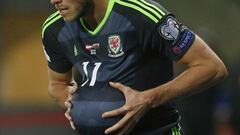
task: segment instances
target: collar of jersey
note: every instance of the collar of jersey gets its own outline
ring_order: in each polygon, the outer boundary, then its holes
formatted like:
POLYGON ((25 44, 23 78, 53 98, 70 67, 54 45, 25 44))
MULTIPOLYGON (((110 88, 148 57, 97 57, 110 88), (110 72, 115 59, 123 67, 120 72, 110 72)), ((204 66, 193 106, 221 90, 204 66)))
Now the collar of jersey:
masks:
POLYGON ((99 34, 99 32, 102 28, 106 22, 109 17, 112 10, 114 4, 114 0, 109 0, 109 1, 106 12, 104 17, 97 27, 93 31, 88 29, 84 23, 84 21, 82 17, 80 18, 80 22, 84 29, 89 33, 93 35, 96 35, 98 32, 99 34))

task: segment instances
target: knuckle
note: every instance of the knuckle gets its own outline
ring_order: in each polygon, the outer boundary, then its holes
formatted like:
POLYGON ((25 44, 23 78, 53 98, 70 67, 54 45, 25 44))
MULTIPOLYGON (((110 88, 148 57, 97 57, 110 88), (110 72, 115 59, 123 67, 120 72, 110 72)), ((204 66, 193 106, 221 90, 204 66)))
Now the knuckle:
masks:
POLYGON ((68 111, 69 108, 69 104, 68 102, 65 106, 68 111))
POLYGON ((72 117, 68 116, 65 117, 70 121, 72 120, 72 117))
POLYGON ((71 108, 72 106, 72 104, 70 103, 68 103, 68 108, 71 108))
POLYGON ((68 120, 70 116, 69 115, 69 114, 65 113, 65 116, 68 120))
POLYGON ((69 94, 74 94, 77 90, 77 86, 73 86, 68 89, 69 94))
POLYGON ((132 106, 129 105, 125 105, 124 108, 125 113, 126 112, 132 110, 132 106))
POLYGON ((74 95, 70 94, 68 95, 68 99, 72 100, 73 96, 74 95))
POLYGON ((68 102, 66 100, 64 103, 65 107, 68 107, 68 102))
POLYGON ((67 110, 65 113, 65 115, 70 115, 70 112, 67 110))

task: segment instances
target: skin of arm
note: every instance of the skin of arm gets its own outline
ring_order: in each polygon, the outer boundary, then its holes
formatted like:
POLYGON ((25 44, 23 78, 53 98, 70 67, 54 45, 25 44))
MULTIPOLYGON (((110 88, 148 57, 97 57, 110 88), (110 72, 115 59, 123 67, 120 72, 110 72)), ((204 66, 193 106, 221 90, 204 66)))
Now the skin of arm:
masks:
POLYGON ((183 64, 187 66, 187 69, 181 74, 173 80, 158 87, 152 89, 150 95, 155 95, 153 100, 152 98, 151 106, 154 107, 167 102, 178 99, 180 97, 190 95, 195 93, 199 91, 210 87, 226 77, 228 73, 226 68, 224 64, 220 59, 207 45, 204 41, 197 36, 196 35, 196 40, 195 40, 193 45, 190 49, 177 63, 183 64))
POLYGON ((48 90, 49 94, 57 104, 64 108, 65 108, 65 102, 68 98, 68 94, 72 89, 76 89, 76 83, 73 81, 72 72, 71 70, 65 73, 58 73, 49 68, 48 67, 49 83, 49 88, 48 90))
POLYGON ((77 85, 73 78, 72 74, 72 70, 69 71, 65 73, 58 73, 49 68, 48 67, 49 83, 49 94, 57 104, 61 106, 62 108, 66 108, 67 109, 65 113, 66 118, 70 121, 71 128, 75 130, 75 127, 70 114, 71 114, 71 110, 72 106, 71 101, 73 97, 73 95, 77 90, 77 85))
POLYGON ((124 94, 126 101, 125 105, 120 108, 107 112, 103 113, 101 117, 106 118, 116 116, 122 114, 125 116, 117 123, 111 127, 105 130, 105 134, 113 133, 117 135, 127 134, 133 129, 136 124, 140 119, 149 109, 154 108, 162 104, 173 101, 179 98, 198 92, 203 89, 205 89, 215 84, 227 76, 227 70, 225 66, 218 56, 209 48, 205 42, 196 35, 194 43, 186 53, 177 63, 183 64, 187 66, 186 70, 173 80, 159 86, 145 91, 140 92, 129 87, 123 85, 119 83, 110 82, 110 85, 116 89, 116 90, 120 90, 124 94))

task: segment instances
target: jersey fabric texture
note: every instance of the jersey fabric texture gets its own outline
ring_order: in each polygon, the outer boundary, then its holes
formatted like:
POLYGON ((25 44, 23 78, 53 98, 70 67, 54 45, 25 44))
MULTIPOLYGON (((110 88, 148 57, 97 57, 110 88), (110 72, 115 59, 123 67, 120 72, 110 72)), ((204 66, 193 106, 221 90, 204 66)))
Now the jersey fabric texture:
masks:
POLYGON ((179 124, 172 124, 168 125, 158 129, 146 132, 134 132, 129 135, 183 135, 183 133, 181 127, 180 128, 179 124))
MULTIPOLYGON (((119 82, 134 89, 141 91, 156 87, 173 79, 173 65, 172 61, 180 59, 187 51, 191 46, 196 35, 186 27, 176 20, 174 16, 157 3, 149 0, 109 0, 107 11, 102 21, 95 30, 89 30, 87 24, 82 17, 70 22, 65 22, 58 12, 55 13, 48 17, 42 27, 42 40, 44 49, 48 62, 48 67, 57 72, 62 73, 69 71, 74 66, 82 78, 78 83, 78 90, 73 99, 73 106, 71 114, 76 127, 84 135, 103 135, 105 129, 111 126, 123 117, 122 116, 105 119, 101 118, 102 113, 121 107, 125 102, 124 95, 120 92, 109 86, 109 81, 115 82, 119 82)), ((180 118, 176 109, 173 103, 169 103, 160 106, 149 111, 139 122, 133 132, 142 132, 146 133, 174 123, 178 123, 180 118)))

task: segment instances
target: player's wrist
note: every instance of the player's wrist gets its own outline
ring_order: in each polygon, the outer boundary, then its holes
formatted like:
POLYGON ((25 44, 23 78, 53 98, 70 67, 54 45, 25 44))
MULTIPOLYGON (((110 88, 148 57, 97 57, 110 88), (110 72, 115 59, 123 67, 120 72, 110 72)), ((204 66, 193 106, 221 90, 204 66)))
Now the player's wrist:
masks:
POLYGON ((148 100, 146 101, 147 103, 149 108, 152 109, 150 108, 155 108, 156 107, 155 103, 156 101, 156 95, 154 91, 152 90, 146 90, 148 91, 144 91, 145 96, 145 100, 148 100))

